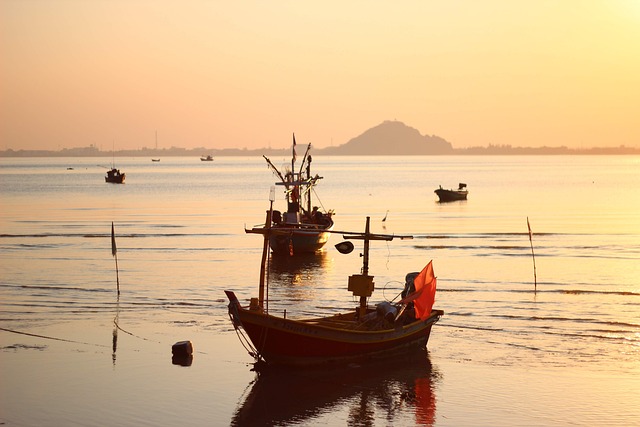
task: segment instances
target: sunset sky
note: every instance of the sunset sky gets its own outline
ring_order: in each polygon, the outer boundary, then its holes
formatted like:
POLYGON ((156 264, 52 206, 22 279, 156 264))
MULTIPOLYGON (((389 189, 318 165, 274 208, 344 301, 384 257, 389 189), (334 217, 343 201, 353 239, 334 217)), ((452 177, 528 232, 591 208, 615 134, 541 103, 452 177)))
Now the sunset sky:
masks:
POLYGON ((159 148, 179 147, 236 148, 289 147, 293 131, 300 143, 310 142, 318 148, 342 144, 386 120, 399 120, 425 134, 443 137, 456 148, 502 144, 517 146, 566 146, 578 148, 619 146, 640 147, 640 0, 570 0, 334 1, 233 1, 91 0, 48 1, 4 0, 0 4, 0 149, 57 149, 96 145, 104 150, 154 147, 157 130, 159 148))

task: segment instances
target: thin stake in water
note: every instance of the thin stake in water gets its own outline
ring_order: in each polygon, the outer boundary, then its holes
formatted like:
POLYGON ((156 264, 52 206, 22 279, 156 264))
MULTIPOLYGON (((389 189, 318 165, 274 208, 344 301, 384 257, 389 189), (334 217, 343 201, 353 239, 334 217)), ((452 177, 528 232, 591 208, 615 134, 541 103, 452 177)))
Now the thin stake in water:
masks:
POLYGON ((529 237, 531 246, 532 257, 533 261, 534 281, 534 292, 537 292, 537 279, 536 270, 535 257, 533 245, 532 240, 532 232, 529 221, 528 216, 527 218, 527 224, 529 233, 529 237))
POLYGON ((118 266, 117 251, 115 237, 114 228, 114 224, 112 221, 111 237, 112 255, 114 256, 115 260, 116 271, 117 287, 117 293, 118 297, 120 295, 119 278, 118 266))

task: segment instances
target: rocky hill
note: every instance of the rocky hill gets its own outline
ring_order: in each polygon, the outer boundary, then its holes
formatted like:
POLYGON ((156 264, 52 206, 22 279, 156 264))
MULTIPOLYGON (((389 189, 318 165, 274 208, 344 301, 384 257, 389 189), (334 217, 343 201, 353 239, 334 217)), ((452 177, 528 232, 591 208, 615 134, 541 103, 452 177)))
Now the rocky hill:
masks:
POLYGON ((386 121, 368 130, 344 144, 336 147, 315 150, 317 154, 334 155, 419 155, 442 154, 452 154, 454 150, 451 144, 441 137, 435 136, 421 135, 417 129, 410 127, 399 121, 386 121))

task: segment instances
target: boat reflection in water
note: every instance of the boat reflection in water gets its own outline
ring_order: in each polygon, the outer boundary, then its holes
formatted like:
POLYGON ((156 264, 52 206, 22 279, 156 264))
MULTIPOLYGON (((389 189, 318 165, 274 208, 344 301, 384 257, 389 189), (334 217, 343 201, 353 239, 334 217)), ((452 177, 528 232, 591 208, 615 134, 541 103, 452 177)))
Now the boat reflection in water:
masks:
POLYGON ((321 251, 314 253, 300 253, 296 257, 292 257, 287 254, 272 254, 270 258, 269 273, 270 280, 295 283, 296 278, 300 278, 320 276, 326 274, 326 270, 329 266, 331 259, 330 255, 325 251, 321 251))
MULTIPOLYGON (((323 250, 316 253, 301 253, 293 257, 286 254, 277 254, 271 253, 269 257, 268 279, 269 299, 266 303, 268 308, 274 313, 286 310, 290 312, 304 312, 310 315, 314 311, 306 312, 316 306, 310 302, 324 301, 330 305, 338 305, 332 297, 327 301, 327 292, 332 292, 333 257, 323 250)), ((334 312, 330 308, 328 312, 334 312)))
POLYGON ((231 426, 241 426, 307 424, 325 420, 330 424, 351 425, 377 425, 381 423, 399 425, 433 426, 435 422, 436 404, 435 386, 440 377, 429 361, 428 352, 424 351, 412 352, 410 356, 374 364, 352 365, 343 368, 289 369, 258 366, 255 381, 231 419, 231 426))

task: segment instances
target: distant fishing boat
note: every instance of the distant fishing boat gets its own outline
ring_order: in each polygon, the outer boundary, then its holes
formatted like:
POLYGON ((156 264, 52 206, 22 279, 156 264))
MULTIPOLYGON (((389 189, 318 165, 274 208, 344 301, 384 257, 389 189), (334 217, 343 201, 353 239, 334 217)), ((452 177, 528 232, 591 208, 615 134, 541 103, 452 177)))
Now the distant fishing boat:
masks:
POLYGON ((322 212, 317 206, 313 206, 311 192, 321 177, 317 175, 311 177, 311 165, 312 159, 309 153, 311 144, 308 145, 299 169, 296 173, 296 143, 294 134, 291 167, 283 171, 278 170, 267 157, 263 156, 274 173, 280 180, 275 185, 285 187, 285 199, 287 203, 287 208, 285 212, 274 210, 269 224, 249 230, 245 232, 260 232, 266 228, 272 228, 278 232, 270 235, 270 246, 274 253, 292 255, 317 252, 327 243, 334 224, 333 217, 333 210, 322 212))
POLYGON ((114 167, 112 169, 107 171, 107 175, 105 177, 105 182, 110 183, 122 184, 125 180, 125 173, 120 173, 122 172, 114 167))
POLYGON ((467 185, 464 183, 459 183, 459 186, 457 190, 449 189, 443 189, 442 186, 434 191, 438 196, 440 202, 448 202, 452 201, 467 200, 468 190, 466 190, 467 185))
MULTIPOLYGON (((155 136, 155 148, 156 154, 158 151, 158 140, 157 131, 156 129, 155 136)), ((160 162, 160 158, 154 159, 152 157, 151 161, 154 162, 160 162)))
POLYGON ((125 179, 125 174, 115 167, 115 151, 116 150, 112 149, 112 162, 111 169, 107 168, 107 173, 105 177, 105 182, 110 183, 120 184, 124 183, 125 179))
MULTIPOLYGON (((281 315, 273 315, 268 308, 268 289, 265 285, 269 240, 272 233, 280 233, 277 228, 267 228, 256 232, 264 235, 261 271, 258 298, 252 298, 249 306, 242 306, 233 291, 225 291, 230 302, 227 308, 234 327, 239 333, 241 342, 253 344, 248 350, 258 364, 295 366, 330 365, 357 362, 368 362, 425 349, 432 327, 445 312, 432 308, 436 290, 436 282, 431 261, 420 273, 407 273, 401 300, 395 303, 384 301, 372 307, 367 304, 374 290, 374 277, 368 274, 370 242, 374 240, 389 240, 412 237, 376 234, 370 232, 370 217, 366 218, 365 232, 340 232, 347 239, 364 239, 363 266, 359 273, 349 276, 347 289, 359 298, 359 306, 348 312, 318 318, 298 319, 287 310, 281 315)), ((351 250, 340 250, 341 253, 349 253, 353 248, 351 241, 346 241, 351 250)))
POLYGON ((206 155, 208 156, 203 156, 199 159, 202 161, 212 161, 214 160, 212 156, 210 155, 206 155))

